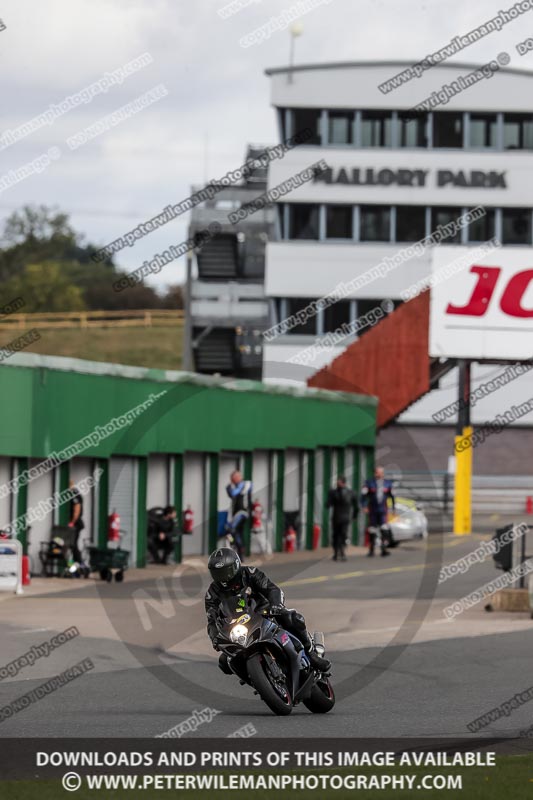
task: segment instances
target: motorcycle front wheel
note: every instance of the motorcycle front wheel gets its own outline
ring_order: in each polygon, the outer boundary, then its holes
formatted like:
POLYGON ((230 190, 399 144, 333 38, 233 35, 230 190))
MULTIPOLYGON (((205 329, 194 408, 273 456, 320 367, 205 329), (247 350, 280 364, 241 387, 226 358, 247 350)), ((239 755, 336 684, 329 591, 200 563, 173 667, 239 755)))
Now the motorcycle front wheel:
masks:
POLYGON ((302 701, 305 706, 313 713, 327 713, 335 706, 335 695, 329 679, 325 679, 316 683, 313 687, 310 696, 302 701))
POLYGON ((268 666, 263 654, 257 653, 248 660, 247 664, 248 674, 252 684, 268 707, 277 715, 284 716, 290 714, 293 708, 292 699, 289 692, 286 687, 280 687, 276 688, 272 685, 271 678, 268 672, 268 666))

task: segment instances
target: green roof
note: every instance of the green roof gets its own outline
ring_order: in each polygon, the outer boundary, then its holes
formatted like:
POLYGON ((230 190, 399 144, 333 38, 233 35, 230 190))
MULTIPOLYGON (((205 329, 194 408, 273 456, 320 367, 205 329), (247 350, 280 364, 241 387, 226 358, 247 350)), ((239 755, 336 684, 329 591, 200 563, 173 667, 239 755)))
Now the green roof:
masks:
POLYGON ((42 458, 71 447, 74 443, 120 418, 111 433, 87 443, 77 455, 100 457, 115 455, 146 455, 150 453, 217 452, 224 450, 248 451, 256 449, 313 449, 319 446, 341 447, 347 445, 373 446, 375 441, 377 399, 371 396, 332 392, 303 386, 275 385, 179 372, 24 353, 12 355, 0 367, 0 388, 3 412, 0 418, 0 455, 42 458), (142 413, 132 411, 143 404, 142 413))

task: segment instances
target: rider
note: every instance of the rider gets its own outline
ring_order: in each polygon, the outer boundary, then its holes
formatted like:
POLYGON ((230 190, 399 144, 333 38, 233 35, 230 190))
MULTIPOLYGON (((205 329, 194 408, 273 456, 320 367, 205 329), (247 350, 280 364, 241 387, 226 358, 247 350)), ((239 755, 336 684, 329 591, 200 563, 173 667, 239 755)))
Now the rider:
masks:
MULTIPOLYGON (((376 466, 374 472, 374 478, 365 481, 362 491, 362 499, 365 510, 369 515, 369 522, 370 528, 381 530, 381 556, 388 556, 389 553, 386 548, 386 540, 384 534, 387 522, 388 506, 388 499, 390 498, 393 511, 395 507, 395 500, 393 492, 393 481, 385 479, 384 474, 384 468, 381 466, 376 466)), ((370 544, 367 556, 373 556, 375 547, 376 533, 372 532, 370 535, 370 544)))
MULTIPOLYGON (((216 621, 220 605, 224 599, 237 594, 244 589, 249 589, 252 596, 257 600, 264 601, 270 605, 270 614, 276 617, 282 627, 294 635, 301 641, 311 664, 315 669, 325 672, 331 668, 331 662, 319 656, 315 649, 313 641, 306 628, 304 617, 295 610, 286 608, 284 604, 284 595, 281 589, 256 567, 243 566, 237 553, 229 548, 220 548, 212 553, 208 562, 209 571, 213 580, 208 589, 205 598, 205 605, 207 616, 207 631, 215 650, 219 650, 218 643, 218 630, 216 621)), ((229 672, 225 654, 220 654, 219 667, 225 672, 229 672)))
POLYGON ((250 515, 251 507, 251 499, 252 485, 251 481, 244 481, 240 470, 234 470, 230 476, 230 482, 226 488, 227 494, 231 501, 230 511, 228 517, 228 523, 234 540, 235 546, 241 560, 244 561, 244 546, 243 541, 246 522, 250 515))

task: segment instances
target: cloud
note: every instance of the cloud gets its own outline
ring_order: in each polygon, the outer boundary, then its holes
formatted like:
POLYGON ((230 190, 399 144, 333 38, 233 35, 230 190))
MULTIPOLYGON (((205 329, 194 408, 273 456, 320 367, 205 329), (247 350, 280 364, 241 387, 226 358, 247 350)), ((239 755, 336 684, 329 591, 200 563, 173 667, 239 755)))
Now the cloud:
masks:
MULTIPOLYGON (((277 31, 262 45, 243 49, 238 40, 294 4, 294 0, 265 0, 251 4, 227 20, 216 13, 228 0, 203 0, 194 4, 167 0, 16 0, 4 0, 0 14, 7 27, 0 34, 2 69, 0 75, 4 130, 20 124, 146 51, 153 55, 153 63, 125 80, 0 154, 0 174, 24 164, 52 146, 60 146, 63 156, 45 171, 18 184, 0 195, 0 215, 26 203, 54 203, 71 214, 74 225, 101 246, 168 205, 188 197, 191 184, 222 175, 242 162, 247 142, 274 143, 278 138, 275 115, 270 105, 268 80, 264 68, 287 64, 289 48, 288 31, 277 31), (72 153, 65 144, 65 139, 160 83, 166 84, 169 95, 72 153)), ((407 59, 415 61, 510 5, 493 0, 478 6, 450 0, 443 16, 441 0, 334 0, 302 16, 304 34, 296 40, 296 63, 407 59)), ((118 264, 132 270, 151 256, 186 237, 185 217, 148 237, 119 254, 118 264)), ((520 24, 513 24, 469 49, 459 60, 488 60, 520 40, 520 24)), ((183 280, 185 258, 154 277, 156 285, 183 280)), ((527 67, 525 59, 510 66, 527 67)))

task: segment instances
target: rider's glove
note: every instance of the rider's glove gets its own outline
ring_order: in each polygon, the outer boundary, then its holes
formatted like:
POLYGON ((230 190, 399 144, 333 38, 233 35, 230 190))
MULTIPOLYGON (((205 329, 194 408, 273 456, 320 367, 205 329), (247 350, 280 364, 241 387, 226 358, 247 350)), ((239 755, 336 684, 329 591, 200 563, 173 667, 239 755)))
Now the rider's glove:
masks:
POLYGON ((270 613, 273 615, 281 614, 285 612, 285 607, 282 605, 272 605, 270 609, 270 613))

